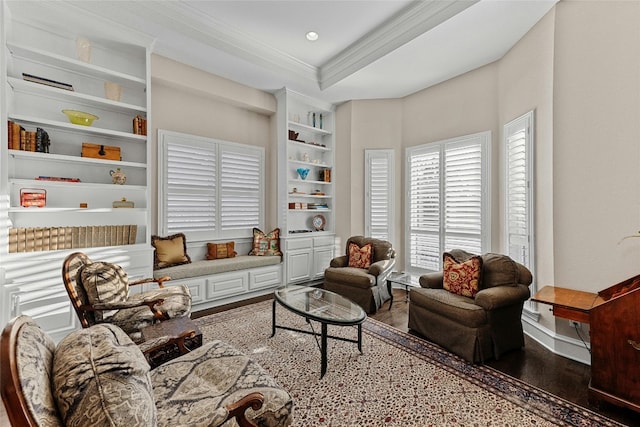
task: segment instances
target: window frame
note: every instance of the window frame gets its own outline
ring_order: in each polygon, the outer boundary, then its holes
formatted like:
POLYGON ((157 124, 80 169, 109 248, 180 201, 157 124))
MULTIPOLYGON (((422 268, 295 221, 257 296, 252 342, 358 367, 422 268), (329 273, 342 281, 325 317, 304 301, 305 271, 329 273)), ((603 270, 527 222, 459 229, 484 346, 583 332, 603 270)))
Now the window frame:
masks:
POLYGON ((253 227, 264 229, 265 217, 265 149, 261 147, 176 132, 158 129, 158 198, 157 229, 159 235, 167 235, 182 231, 190 242, 212 241, 233 238, 251 238, 253 227), (213 229, 183 230, 177 231, 169 227, 168 220, 168 197, 169 189, 167 168, 169 160, 168 146, 173 143, 186 147, 190 146, 200 149, 212 149, 215 153, 214 189, 213 220, 213 229), (241 227, 224 230, 222 214, 223 206, 223 199, 227 193, 221 189, 223 168, 222 164, 225 153, 250 153, 252 157, 257 157, 258 171, 254 172, 256 189, 245 194, 252 193, 257 201, 257 224, 251 224, 241 227))
POLYGON ((446 237, 454 233, 446 231, 445 217, 446 174, 445 153, 451 149, 476 145, 480 146, 480 230, 479 234, 480 242, 480 253, 488 252, 491 246, 491 147, 492 135, 491 131, 475 133, 407 148, 405 152, 405 186, 406 190, 405 207, 405 270, 414 274, 422 274, 426 272, 442 270, 442 253, 453 248, 446 248, 446 237), (438 176, 438 233, 426 233, 438 237, 437 264, 430 267, 412 264, 412 235, 414 230, 412 223, 412 170, 411 161, 414 155, 437 153, 439 159, 437 164, 438 176))
POLYGON ((365 234, 370 237, 379 238, 386 240, 395 245, 395 231, 394 227, 395 221, 395 202, 394 198, 395 180, 395 150, 391 149, 365 149, 365 234), (374 229, 372 214, 373 214, 372 201, 375 195, 371 193, 376 191, 373 181, 373 173, 377 173, 372 167, 372 161, 386 160, 387 176, 386 174, 387 191, 387 195, 380 194, 380 197, 386 197, 387 203, 387 208, 385 213, 387 218, 386 229, 386 236, 376 233, 374 229))

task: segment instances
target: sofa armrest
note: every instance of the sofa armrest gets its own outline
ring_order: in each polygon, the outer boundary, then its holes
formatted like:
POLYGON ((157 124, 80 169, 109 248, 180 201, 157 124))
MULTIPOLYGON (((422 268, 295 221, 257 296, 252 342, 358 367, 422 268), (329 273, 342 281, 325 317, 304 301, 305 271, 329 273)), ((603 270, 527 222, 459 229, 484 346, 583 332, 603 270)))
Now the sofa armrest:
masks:
POLYGON ((419 281, 421 287, 424 288, 443 289, 443 272, 441 271, 439 272, 434 272, 425 274, 420 276, 419 281))
POLYGON ((349 266, 348 265, 348 257, 347 255, 343 255, 335 258, 331 260, 330 265, 332 267, 340 268, 349 266))
POLYGON ((502 307, 516 304, 527 300, 530 296, 530 292, 528 286, 518 284, 514 286, 499 286, 480 290, 475 297, 475 303, 486 310, 493 310, 502 307))
POLYGON ((395 265, 395 258, 390 258, 392 259, 381 260, 371 264, 368 270, 368 273, 374 276, 379 277, 384 277, 389 274, 395 265))

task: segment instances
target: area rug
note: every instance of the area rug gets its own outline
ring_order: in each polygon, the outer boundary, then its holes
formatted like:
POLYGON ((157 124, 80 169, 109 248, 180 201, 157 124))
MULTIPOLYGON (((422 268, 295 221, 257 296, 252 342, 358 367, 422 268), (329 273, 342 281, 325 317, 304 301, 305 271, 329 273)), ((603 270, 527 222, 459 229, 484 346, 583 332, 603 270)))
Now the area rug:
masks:
MULTIPOLYGON (((329 339, 327 375, 320 379, 320 352, 315 336, 281 329, 271 338, 272 301, 264 301, 194 320, 202 331, 204 340, 220 339, 230 343, 251 357, 267 370, 281 386, 290 392, 295 402, 294 416, 296 426, 521 426, 623 426, 621 424, 487 367, 470 364, 426 341, 369 318, 363 325, 363 355, 358 350, 355 343, 329 339)), ((300 329, 319 331, 321 325, 308 322, 277 304, 277 324, 300 329)), ((329 326, 329 334, 354 339, 358 336, 356 327, 329 326)))

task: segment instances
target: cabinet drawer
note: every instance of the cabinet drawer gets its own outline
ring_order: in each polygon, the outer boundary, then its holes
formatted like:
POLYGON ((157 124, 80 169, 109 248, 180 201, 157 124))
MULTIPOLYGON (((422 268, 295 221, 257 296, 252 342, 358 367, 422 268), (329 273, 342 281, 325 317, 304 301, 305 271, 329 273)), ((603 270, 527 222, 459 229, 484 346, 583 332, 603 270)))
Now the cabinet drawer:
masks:
POLYGON ((314 237, 313 242, 314 247, 325 246, 330 246, 334 245, 334 237, 332 236, 320 236, 318 237, 314 237))
POLYGON ((286 245, 287 251, 297 250, 304 249, 311 249, 313 245, 313 240, 310 238, 302 238, 300 239, 289 239, 286 241, 286 245))
POLYGON ((206 292, 208 300, 216 299, 227 296, 244 293, 248 288, 248 272, 234 272, 227 274, 219 274, 207 279, 207 290, 206 292))
POLYGON ((282 284, 282 269, 280 265, 277 266, 269 267, 250 271, 249 276, 249 289, 253 290, 277 286, 282 284))

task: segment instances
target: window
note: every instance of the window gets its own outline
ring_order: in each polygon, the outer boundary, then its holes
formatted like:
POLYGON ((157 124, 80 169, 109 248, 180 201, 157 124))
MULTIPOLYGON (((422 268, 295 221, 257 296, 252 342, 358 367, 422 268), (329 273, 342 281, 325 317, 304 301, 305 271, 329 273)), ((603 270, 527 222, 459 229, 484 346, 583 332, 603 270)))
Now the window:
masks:
POLYGON ((486 252, 490 246, 489 171, 489 156, 491 132, 479 133, 411 148, 407 150, 406 187, 409 195, 406 200, 407 232, 405 238, 407 271, 419 272, 427 270, 437 271, 441 269, 442 252, 456 248, 479 254, 486 252))
POLYGON ((232 237, 250 237, 253 227, 263 228, 264 208, 263 192, 264 172, 264 149, 260 148, 195 136, 159 130, 159 218, 158 229, 161 234, 168 235, 180 232, 187 234, 188 240, 210 240, 232 237))
POLYGON ((389 241, 394 244, 394 235, 393 231, 394 217, 393 193, 394 185, 394 150, 365 150, 365 174, 366 178, 365 199, 365 234, 368 236, 389 241))
MULTIPOLYGON (((512 258, 526 266, 533 271, 533 188, 532 184, 533 160, 533 127, 534 113, 531 111, 505 125, 504 130, 505 167, 506 171, 505 200, 506 215, 505 230, 507 254, 512 258)), ((534 294, 535 288, 531 288, 534 294)))

